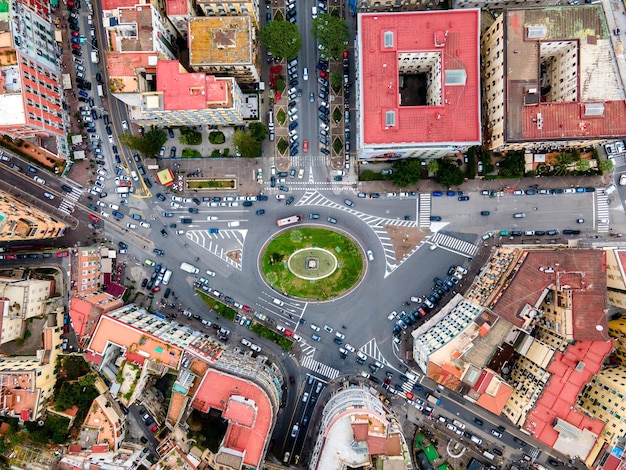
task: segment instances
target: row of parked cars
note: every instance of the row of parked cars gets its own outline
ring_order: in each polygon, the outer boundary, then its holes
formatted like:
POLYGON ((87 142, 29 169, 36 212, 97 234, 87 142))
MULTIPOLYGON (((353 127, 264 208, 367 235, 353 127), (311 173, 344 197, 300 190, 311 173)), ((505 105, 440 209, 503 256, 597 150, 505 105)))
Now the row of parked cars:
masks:
POLYGON ((395 310, 388 315, 388 320, 396 320, 393 328, 394 342, 400 343, 400 335, 402 331, 407 329, 409 326, 422 323, 425 319, 429 311, 433 310, 444 297, 447 293, 451 292, 467 272, 464 267, 452 265, 448 270, 447 277, 443 280, 437 277, 433 278, 433 284, 432 293, 421 296, 412 296, 409 301, 419 305, 409 312, 403 311, 398 314, 395 310))

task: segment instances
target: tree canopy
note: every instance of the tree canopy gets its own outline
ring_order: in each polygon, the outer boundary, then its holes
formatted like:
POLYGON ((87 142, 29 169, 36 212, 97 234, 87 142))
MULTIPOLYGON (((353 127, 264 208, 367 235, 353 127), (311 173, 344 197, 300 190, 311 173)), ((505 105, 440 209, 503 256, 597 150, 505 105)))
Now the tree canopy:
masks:
POLYGON ((254 122, 249 124, 249 129, 250 133, 254 138, 260 142, 266 139, 268 135, 268 130, 266 126, 261 122, 254 122))
POLYGON ((260 141, 255 138, 251 133, 245 132, 241 130, 236 130, 233 135, 233 142, 237 150, 242 157, 249 158, 255 158, 260 157, 261 153, 261 145, 260 141))
POLYGON ((403 187, 416 184, 420 178, 422 169, 421 167, 421 159, 402 159, 393 162, 392 166, 393 170, 391 177, 391 179, 396 186, 403 187))
POLYGON ((464 181, 464 174, 456 164, 452 160, 442 158, 438 160, 439 166, 435 179, 438 183, 445 187, 460 186, 464 181))
POLYGON ((295 58, 298 54, 302 47, 302 39, 299 28, 296 25, 284 20, 274 20, 267 24, 260 30, 259 37, 262 45, 271 53, 276 57, 285 58, 288 60, 295 58))
POLYGON ((165 131, 159 128, 153 127, 142 136, 125 133, 120 136, 121 142, 130 149, 135 150, 144 155, 150 157, 152 157, 158 154, 161 148, 165 143, 167 141, 168 137, 165 131))
POLYGON ((338 17, 328 14, 323 13, 318 15, 313 21, 311 32, 312 36, 317 40, 324 50, 328 52, 333 58, 340 58, 343 52, 346 48, 348 44, 348 25, 346 21, 338 17))

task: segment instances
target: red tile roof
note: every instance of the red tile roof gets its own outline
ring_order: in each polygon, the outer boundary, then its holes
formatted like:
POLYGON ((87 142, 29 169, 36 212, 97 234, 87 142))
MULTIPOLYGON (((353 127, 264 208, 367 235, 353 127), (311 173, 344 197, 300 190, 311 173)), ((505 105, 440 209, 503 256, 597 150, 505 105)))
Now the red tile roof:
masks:
MULTIPOLYGON (((70 300, 70 317, 72 321, 73 328, 78 338, 82 338, 88 331, 87 325, 92 307, 92 304, 78 297, 72 297, 70 300)), ((89 331, 93 329, 92 325, 89 331)))
POLYGON ((604 310, 606 306, 606 255, 603 250, 587 249, 570 249, 561 251, 533 250, 524 253, 525 258, 507 288, 491 308, 496 314, 517 326, 521 326, 524 320, 518 316, 526 304, 535 305, 542 295, 545 289, 554 284, 563 289, 572 289, 573 336, 577 340, 587 340, 602 341, 608 339, 606 316, 604 310), (554 267, 554 272, 547 272, 538 268, 554 267))
POLYGON ((242 396, 253 402, 256 407, 256 419, 251 427, 231 421, 229 425, 223 446, 228 449, 233 449, 241 452, 245 452, 244 463, 249 466, 260 468, 264 452, 273 420, 273 410, 269 399, 265 392, 255 384, 233 376, 210 370, 204 377, 192 403, 192 407, 202 412, 207 413, 211 407, 223 411, 229 405, 231 396, 242 396))
POLYGON ((606 423, 598 419, 590 417, 583 411, 579 410, 576 404, 578 396, 582 388, 601 368, 603 360, 610 352, 612 348, 612 341, 578 341, 566 348, 565 353, 557 353, 548 367, 551 376, 533 410, 528 414, 523 428, 533 433, 535 438, 552 448, 560 435, 552 426, 556 418, 563 420, 579 429, 588 429, 596 435, 600 434, 606 423), (584 367, 579 369, 583 363, 584 367))
POLYGON ((256 414, 253 402, 246 402, 232 399, 228 401, 227 406, 222 415, 223 418, 240 425, 248 427, 253 426, 256 414))
POLYGON ((157 65, 157 91, 163 92, 163 106, 165 110, 195 110, 206 109, 209 105, 217 103, 228 104, 230 88, 226 80, 217 80, 214 76, 203 73, 189 73, 184 70, 178 61, 159 61, 157 65))
POLYGON ((103 0, 102 5, 102 11, 106 11, 121 8, 128 7, 132 7, 142 2, 138 0, 103 0))
POLYGON ((362 97, 363 141, 365 145, 419 142, 432 143, 476 142, 481 141, 479 54, 480 10, 468 10, 392 13, 371 13, 359 15, 359 30, 362 97), (399 53, 415 54, 421 52, 441 55, 442 70, 442 104, 431 106, 400 106, 399 53), (466 84, 457 86, 445 85, 445 70, 464 70, 466 74, 466 84), (385 116, 386 111, 396 111, 396 126, 386 128, 385 116), (394 32, 393 47, 384 48, 383 35, 388 31, 394 32))
POLYGON ((167 16, 184 15, 188 15, 188 4, 187 0, 166 0, 166 12, 167 16))

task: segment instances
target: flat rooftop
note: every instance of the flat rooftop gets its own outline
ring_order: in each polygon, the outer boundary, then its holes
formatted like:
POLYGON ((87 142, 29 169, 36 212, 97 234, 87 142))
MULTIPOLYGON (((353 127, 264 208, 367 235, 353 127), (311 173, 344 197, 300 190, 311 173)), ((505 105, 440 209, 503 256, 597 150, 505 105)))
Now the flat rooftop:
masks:
POLYGON ((364 146, 419 143, 479 143, 481 138, 479 55, 480 10, 459 10, 395 13, 370 13, 358 15, 358 28, 362 132, 364 146))
POLYGON ((255 38, 252 31, 252 24, 249 16, 242 16, 238 17, 231 16, 227 17, 194 17, 190 19, 188 27, 188 44, 190 55, 190 66, 215 65, 245 65, 254 63, 253 55, 254 51, 253 45, 255 38))

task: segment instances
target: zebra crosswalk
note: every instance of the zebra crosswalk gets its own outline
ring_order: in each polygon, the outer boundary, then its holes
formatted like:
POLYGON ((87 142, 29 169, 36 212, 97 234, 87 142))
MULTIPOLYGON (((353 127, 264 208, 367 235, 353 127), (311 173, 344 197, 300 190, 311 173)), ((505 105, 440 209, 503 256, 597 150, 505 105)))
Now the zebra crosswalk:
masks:
POLYGON ((430 227, 431 206, 432 198, 431 193, 419 193, 419 197, 418 220, 419 227, 430 227))
POLYGON ((291 158, 292 166, 296 168, 301 167, 307 168, 312 167, 325 167, 329 166, 329 158, 323 155, 311 156, 299 155, 291 158))
POLYGON ((330 380, 334 380, 335 378, 339 376, 339 370, 327 365, 320 362, 312 358, 312 356, 305 356, 302 360, 301 365, 317 373, 316 374, 324 376, 330 380))
POLYGON ((478 252, 479 248, 476 244, 471 243, 454 237, 437 232, 430 238, 430 242, 439 246, 460 254, 473 257, 478 252))
POLYGON ((228 254, 238 250, 241 254, 247 233, 247 230, 221 230, 216 234, 211 234, 206 230, 188 230, 185 234, 186 238, 210 252, 230 265, 241 271, 242 270, 241 255, 235 259, 228 254))
POLYGON ((66 193, 62 199, 58 207, 60 211, 65 213, 69 215, 74 212, 75 206, 82 193, 81 189, 74 187, 68 184, 68 186, 72 187, 72 193, 66 193))
POLYGON ((609 205, 608 196, 606 193, 604 188, 597 188, 595 193, 596 197, 596 209, 598 223, 597 232, 600 233, 605 233, 609 232, 609 205))
POLYGON ((389 366, 389 362, 385 359, 383 355, 379 349, 375 338, 373 338, 363 345, 359 350, 360 351, 377 361, 389 366))

